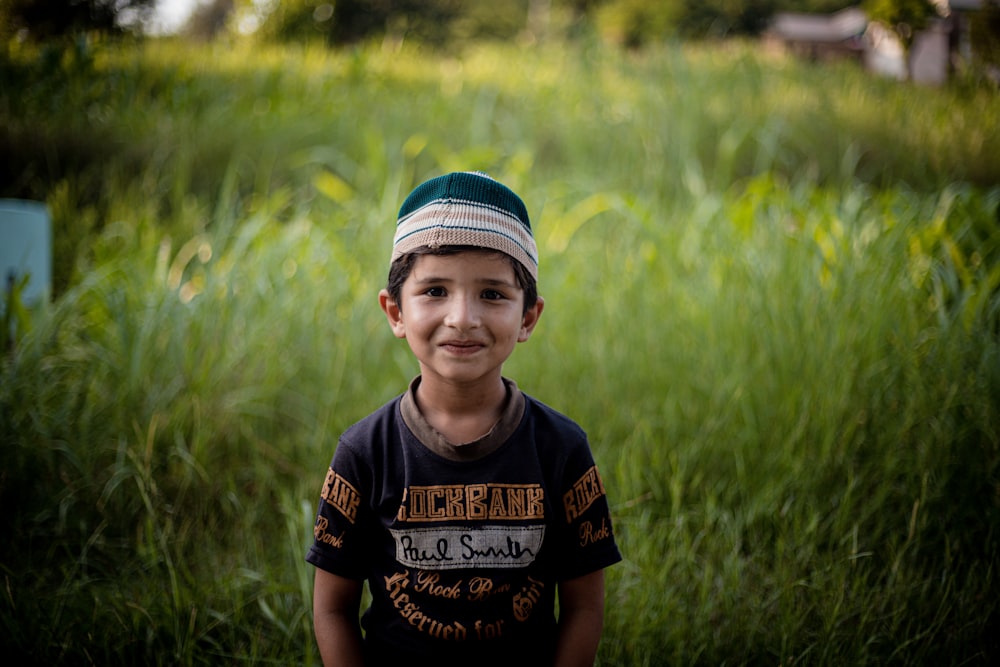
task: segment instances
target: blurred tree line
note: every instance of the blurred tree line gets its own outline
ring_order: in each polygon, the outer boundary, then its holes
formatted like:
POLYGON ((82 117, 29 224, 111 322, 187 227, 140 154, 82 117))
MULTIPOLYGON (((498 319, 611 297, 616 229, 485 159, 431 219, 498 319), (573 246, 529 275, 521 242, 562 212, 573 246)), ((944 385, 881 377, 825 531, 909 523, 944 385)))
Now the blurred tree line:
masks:
MULTIPOLYGON (((776 13, 784 11, 830 13, 852 6, 863 6, 871 18, 885 22, 905 43, 937 12, 932 0, 666 0, 199 0, 182 30, 184 36, 208 40, 231 32, 254 31, 258 38, 277 42, 320 41, 335 47, 376 39, 415 41, 439 47, 484 39, 545 38, 571 38, 592 31, 611 41, 630 48, 666 38, 697 39, 760 35, 776 13)), ((143 31, 159 0, 0 0, 0 40, 13 38, 43 40, 84 32, 108 34, 143 31)), ((1000 0, 984 0, 982 10, 972 17, 971 30, 978 51, 989 62, 1000 63, 1000 0)))
MULTIPOLYGON (((667 36, 694 38, 740 34, 758 35, 776 11, 830 12, 856 3, 849 0, 677 0, 469 0, 272 0, 262 5, 251 0, 236 0, 242 4, 266 8, 259 27, 262 36, 280 40, 318 37, 335 46, 385 36, 440 45, 449 42, 483 38, 508 39, 527 33, 534 36, 574 36, 591 25, 604 36, 629 46, 635 46, 667 36)), ((207 0, 216 3, 230 3, 234 0, 207 0)))
MULTIPOLYGON (((915 34, 939 13, 936 0, 699 0, 450 0, 203 0, 184 28, 187 35, 210 40, 250 16, 259 38, 277 41, 321 40, 334 47, 372 39, 411 40, 440 47, 479 39, 548 38, 572 38, 591 30, 610 41, 633 49, 666 38, 697 39, 760 35, 778 12, 829 13, 860 5, 872 20, 880 21, 893 30, 908 50, 915 34)), ((1000 64, 1000 0, 983 0, 982 8, 970 16, 974 49, 983 63, 1000 64)))
MULTIPOLYGON (((464 40, 488 38, 505 39, 529 33, 539 37, 553 32, 562 36, 577 34, 587 26, 594 26, 602 35, 633 47, 668 35, 693 38, 759 33, 776 11, 830 12, 858 3, 840 0, 623 0, 199 0, 183 31, 190 36, 208 38, 251 24, 261 37, 278 41, 321 40, 331 45, 344 45, 375 38, 411 39, 437 45, 464 40)), ((0 38, 18 36, 39 39, 82 32, 113 33, 142 26, 159 0, 0 0, 0 38)))

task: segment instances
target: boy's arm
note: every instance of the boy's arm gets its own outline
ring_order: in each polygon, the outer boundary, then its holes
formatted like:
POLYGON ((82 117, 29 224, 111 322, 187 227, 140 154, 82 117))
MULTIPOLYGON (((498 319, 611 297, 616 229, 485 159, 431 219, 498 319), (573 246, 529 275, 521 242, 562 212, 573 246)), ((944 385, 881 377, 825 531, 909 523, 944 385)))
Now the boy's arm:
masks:
POLYGON ((319 568, 315 570, 313 610, 314 614, 314 630, 323 663, 327 667, 334 665, 342 667, 362 667, 364 663, 362 652, 362 639, 358 617, 362 591, 362 582, 335 575, 319 568))
POLYGON ((593 667, 603 626, 604 594, 604 573, 602 569, 595 572, 562 582, 558 583, 559 607, 558 633, 555 667, 593 667))

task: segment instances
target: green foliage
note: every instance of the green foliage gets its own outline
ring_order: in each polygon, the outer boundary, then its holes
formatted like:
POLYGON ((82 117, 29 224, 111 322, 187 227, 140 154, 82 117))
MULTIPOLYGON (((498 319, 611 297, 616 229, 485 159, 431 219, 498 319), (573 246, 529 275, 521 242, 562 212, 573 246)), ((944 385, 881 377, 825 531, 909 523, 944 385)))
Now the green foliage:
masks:
POLYGON ((858 4, 856 0, 777 0, 776 4, 776 8, 781 11, 812 13, 832 13, 858 4))
POLYGON ((853 67, 817 68, 760 55, 738 43, 722 49, 668 45, 627 54, 589 42, 565 46, 485 45, 447 56, 387 43, 339 52, 309 46, 207 45, 152 41, 137 49, 107 43, 79 51, 8 45, 0 58, 0 194, 41 198, 52 211, 58 279, 52 306, 38 314, 0 366, 0 649, 17 664, 317 664, 310 619, 311 570, 304 562, 317 494, 339 432, 403 389, 417 365, 385 324, 374 297, 385 279, 394 218, 401 200, 418 181, 451 169, 485 169, 515 188, 528 202, 540 249, 545 314, 531 342, 519 347, 506 370, 526 391, 577 418, 588 431, 607 486, 625 562, 610 569, 600 665, 723 664, 989 664, 998 656, 1000 485, 1000 112, 995 94, 918 88, 871 78, 853 67))
POLYGON ((650 42, 664 39, 666 36, 676 34, 679 20, 684 12, 682 3, 650 3, 643 0, 614 0, 602 6, 596 16, 595 21, 600 27, 601 32, 614 43, 634 48, 650 42))
POLYGON ((30 314, 22 299, 22 295, 27 284, 30 279, 30 275, 26 274, 17 279, 9 278, 3 288, 2 308, 0 308, 0 354, 12 353, 16 346, 19 339, 23 337, 30 326, 30 314))
POLYGON ((261 26, 260 37, 281 42, 290 42, 319 39, 330 45, 340 45, 387 37, 397 40, 409 39, 417 42, 439 46, 471 39, 505 39, 515 36, 525 28, 528 0, 500 3, 483 0, 345 0, 329 3, 318 0, 293 0, 274 4, 261 26))
POLYGON ((126 25, 137 23, 152 11, 157 0, 5 0, 0 6, 0 39, 7 39, 22 33, 35 40, 46 40, 89 32, 108 33, 118 32, 126 25))
POLYGON ((980 11, 972 13, 969 19, 970 40, 977 59, 989 66, 1000 67, 1000 3, 993 1, 987 3, 980 11))
POLYGON ((843 0, 816 0, 809 2, 797 0, 710 0, 695 3, 676 0, 652 2, 648 0, 605 0, 592 4, 590 11, 601 32, 615 43, 633 48, 679 35, 683 37, 701 39, 740 35, 759 35, 767 26, 776 12, 786 11, 824 13, 838 10, 857 3, 843 0))
POLYGON ((733 2, 729 0, 711 0, 700 3, 680 3, 687 8, 681 24, 682 33, 699 37, 704 36, 715 37, 733 34, 740 35, 757 35, 764 29, 777 7, 779 0, 745 0, 741 2, 733 2))

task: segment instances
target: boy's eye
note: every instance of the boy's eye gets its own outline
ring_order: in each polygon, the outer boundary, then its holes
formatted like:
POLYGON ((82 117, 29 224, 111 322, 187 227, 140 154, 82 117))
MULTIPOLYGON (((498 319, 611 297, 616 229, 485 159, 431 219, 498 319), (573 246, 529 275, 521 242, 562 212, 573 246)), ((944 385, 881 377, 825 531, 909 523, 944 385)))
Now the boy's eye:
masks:
POLYGON ((441 297, 445 296, 446 292, 443 287, 431 287, 425 290, 424 294, 431 297, 441 297))
POLYGON ((495 290, 485 290, 482 294, 482 298, 489 300, 501 300, 505 298, 503 294, 495 290))

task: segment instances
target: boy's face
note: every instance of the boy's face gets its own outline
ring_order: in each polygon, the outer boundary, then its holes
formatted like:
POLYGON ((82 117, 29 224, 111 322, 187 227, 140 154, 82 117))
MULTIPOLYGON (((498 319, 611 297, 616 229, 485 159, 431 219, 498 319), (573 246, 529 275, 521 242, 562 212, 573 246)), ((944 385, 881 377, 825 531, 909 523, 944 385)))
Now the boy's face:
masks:
POLYGON ((516 343, 526 341, 536 325, 544 304, 540 297, 536 305, 525 312, 523 308, 523 290, 519 287, 508 257, 494 252, 463 252, 456 254, 418 256, 402 287, 399 304, 383 289, 378 298, 395 335, 406 340, 419 362, 424 380, 437 380, 465 384, 499 379, 503 362, 510 356, 516 343))

